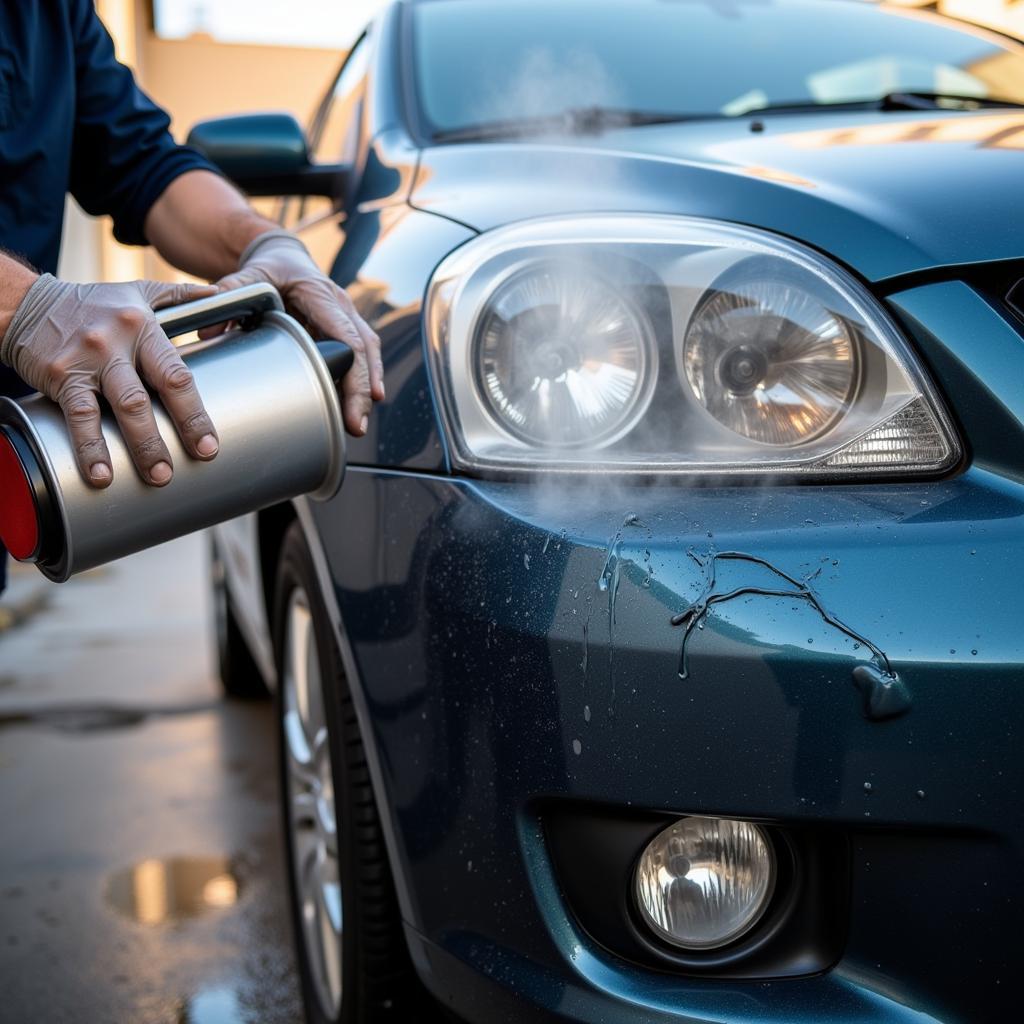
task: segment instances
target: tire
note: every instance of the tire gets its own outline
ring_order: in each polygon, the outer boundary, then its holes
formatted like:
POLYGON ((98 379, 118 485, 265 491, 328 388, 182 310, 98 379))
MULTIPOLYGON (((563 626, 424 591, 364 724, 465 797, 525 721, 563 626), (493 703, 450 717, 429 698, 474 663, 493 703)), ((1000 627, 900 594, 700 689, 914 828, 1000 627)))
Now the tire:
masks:
POLYGON ((210 551, 210 576, 214 621, 214 631, 216 658, 216 667, 223 691, 230 698, 245 700, 266 699, 270 694, 260 670, 252 657, 247 643, 239 628, 226 582, 224 565, 215 542, 211 538, 210 551))
POLYGON ((393 884, 352 699, 316 579, 311 557, 298 522, 286 532, 277 574, 274 631, 279 680, 277 697, 282 803, 292 922, 306 1018, 312 1024, 413 1024, 435 1020, 431 1004, 413 970, 404 939, 393 884))

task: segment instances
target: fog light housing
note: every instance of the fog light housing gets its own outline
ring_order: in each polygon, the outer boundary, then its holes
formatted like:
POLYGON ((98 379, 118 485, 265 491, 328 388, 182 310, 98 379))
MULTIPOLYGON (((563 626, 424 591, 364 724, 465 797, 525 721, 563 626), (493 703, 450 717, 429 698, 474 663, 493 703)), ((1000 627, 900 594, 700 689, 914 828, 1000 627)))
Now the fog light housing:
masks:
POLYGON ((635 899, 642 920, 660 939, 685 950, 710 950, 727 945, 751 930, 765 913, 774 890, 776 872, 775 857, 771 844, 760 827, 748 822, 701 817, 687 817, 669 826, 652 839, 643 851, 635 874, 635 899))

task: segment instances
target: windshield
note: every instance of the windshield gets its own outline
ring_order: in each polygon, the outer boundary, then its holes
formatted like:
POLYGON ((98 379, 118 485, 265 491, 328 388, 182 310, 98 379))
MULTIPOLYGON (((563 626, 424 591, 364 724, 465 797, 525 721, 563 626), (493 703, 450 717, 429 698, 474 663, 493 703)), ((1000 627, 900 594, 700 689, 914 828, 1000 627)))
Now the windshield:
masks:
POLYGON ((761 108, 789 104, 842 104, 876 99, 897 92, 939 93, 1024 103, 1024 50, 995 36, 931 14, 853 0, 431 0, 413 7, 414 72, 421 119, 428 134, 447 134, 494 123, 555 117, 567 111, 605 108, 656 115, 739 116, 761 108))

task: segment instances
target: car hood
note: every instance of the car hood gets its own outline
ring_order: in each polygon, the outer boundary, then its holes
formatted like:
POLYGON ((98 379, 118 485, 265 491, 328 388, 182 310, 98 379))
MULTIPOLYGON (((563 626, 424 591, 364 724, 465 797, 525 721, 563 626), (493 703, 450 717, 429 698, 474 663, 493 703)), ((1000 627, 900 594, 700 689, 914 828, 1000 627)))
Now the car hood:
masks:
POLYGON ((1024 204, 1019 202, 1020 183, 1024 178, 1024 112, 988 111, 969 113, 823 113, 764 117, 762 131, 752 131, 750 119, 709 121, 616 130, 597 138, 438 146, 424 150, 411 201, 480 230, 535 216, 594 211, 663 212, 716 218, 769 229, 824 250, 872 282, 932 268, 1024 257, 1024 204))

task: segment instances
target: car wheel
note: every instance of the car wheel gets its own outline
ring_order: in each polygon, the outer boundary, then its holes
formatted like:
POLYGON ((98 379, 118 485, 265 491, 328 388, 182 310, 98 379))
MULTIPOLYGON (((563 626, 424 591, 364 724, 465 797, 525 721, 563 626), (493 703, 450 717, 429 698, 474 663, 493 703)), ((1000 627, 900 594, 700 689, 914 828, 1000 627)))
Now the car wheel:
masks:
POLYGON ((211 540, 210 551, 210 570, 217 668, 223 691, 229 697, 248 700, 266 698, 269 692, 260 671, 238 626, 225 576, 225 567, 215 542, 211 540))
POLYGON ((359 730, 346 678, 315 578, 311 556, 297 522, 285 534, 277 579, 275 610, 275 643, 279 666, 278 711, 281 752, 283 806, 293 923, 304 1002, 308 1021, 354 1024, 383 1021, 410 1022, 432 1020, 429 1003, 412 969, 404 938, 359 730))

